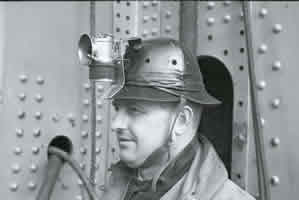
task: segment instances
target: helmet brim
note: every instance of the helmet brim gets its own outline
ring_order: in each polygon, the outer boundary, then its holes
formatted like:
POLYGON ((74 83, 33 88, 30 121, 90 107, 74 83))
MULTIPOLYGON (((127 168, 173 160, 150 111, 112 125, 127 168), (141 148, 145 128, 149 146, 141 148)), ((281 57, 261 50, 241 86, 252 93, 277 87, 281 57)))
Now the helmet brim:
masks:
POLYGON ((213 106, 221 104, 221 101, 210 95, 205 91, 200 91, 189 93, 191 92, 180 91, 171 89, 161 88, 133 86, 134 85, 127 85, 124 87, 117 93, 113 96, 111 97, 115 100, 121 100, 119 99, 129 100, 144 100, 148 101, 169 102, 179 102, 180 100, 180 96, 183 96, 191 101, 207 106, 213 106))

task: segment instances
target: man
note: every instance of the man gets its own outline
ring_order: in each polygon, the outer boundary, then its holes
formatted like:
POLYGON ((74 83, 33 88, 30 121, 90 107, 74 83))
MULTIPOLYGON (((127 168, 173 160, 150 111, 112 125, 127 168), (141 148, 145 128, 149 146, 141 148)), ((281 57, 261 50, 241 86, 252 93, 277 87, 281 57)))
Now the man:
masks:
POLYGON ((176 41, 169 39, 153 39, 134 44, 130 44, 124 57, 128 61, 125 66, 125 86, 113 97, 116 113, 113 120, 112 127, 118 137, 120 152, 120 162, 112 167, 111 185, 104 194, 103 199, 120 200, 186 200, 191 199, 210 200, 250 200, 254 198, 240 188, 229 179, 224 165, 217 155, 213 147, 205 137, 196 134, 199 123, 203 107, 216 105, 220 103, 217 99, 208 94, 204 86, 202 76, 196 58, 176 41))

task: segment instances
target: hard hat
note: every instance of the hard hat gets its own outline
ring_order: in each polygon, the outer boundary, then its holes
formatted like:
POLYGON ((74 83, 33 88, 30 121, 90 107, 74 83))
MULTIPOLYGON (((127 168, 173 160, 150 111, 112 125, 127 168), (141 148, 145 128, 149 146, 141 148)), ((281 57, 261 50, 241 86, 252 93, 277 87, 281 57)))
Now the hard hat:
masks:
POLYGON ((123 88, 113 96, 113 99, 130 99, 156 101, 173 102, 180 101, 180 98, 183 97, 193 102, 205 105, 216 105, 222 103, 207 92, 204 85, 202 76, 196 57, 181 44, 177 41, 169 38, 156 38, 158 39, 140 40, 135 40, 138 42, 131 42, 126 50, 124 57, 127 61, 125 65, 125 83, 123 88))

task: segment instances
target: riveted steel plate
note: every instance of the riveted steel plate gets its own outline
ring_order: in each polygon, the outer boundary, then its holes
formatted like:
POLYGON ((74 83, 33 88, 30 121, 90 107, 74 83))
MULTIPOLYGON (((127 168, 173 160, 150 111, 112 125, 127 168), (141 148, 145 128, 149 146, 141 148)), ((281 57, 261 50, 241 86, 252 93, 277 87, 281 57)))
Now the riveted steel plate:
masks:
POLYGON ((264 124, 263 131, 267 162, 268 164, 269 178, 268 183, 270 184, 271 198, 273 200, 286 198, 291 199, 298 199, 298 190, 299 180, 298 171, 299 163, 297 146, 298 136, 298 117, 299 97, 295 87, 299 85, 298 77, 297 57, 299 38, 298 40, 299 23, 297 19, 299 18, 299 2, 251 2, 252 13, 254 58, 256 70, 258 93, 258 100, 264 124))
POLYGON ((248 182, 248 162, 250 137, 248 132, 249 126, 248 122, 249 118, 248 111, 249 111, 248 102, 248 75, 246 49, 245 51, 244 25, 241 10, 241 3, 234 1, 227 1, 223 2, 215 1, 216 2, 211 1, 207 2, 198 2, 198 31, 197 55, 205 55, 212 56, 223 62, 230 74, 233 82, 233 119, 232 152, 231 175, 232 179, 241 187, 248 190, 247 184, 248 182))
POLYGON ((114 2, 114 14, 113 18, 114 20, 113 27, 114 35, 117 37, 127 38, 130 37, 137 36, 145 39, 157 37, 169 37, 173 38, 178 39, 179 35, 179 5, 180 5, 178 1, 158 1, 155 0, 151 1, 118 1, 114 2))
MULTIPOLYGON (((2 132, 1 137, 2 142, 0 156, 3 161, 2 169, 0 173, 1 181, 0 193, 8 199, 35 199, 46 171, 47 155, 47 148, 50 141, 57 135, 67 136, 73 143, 73 157, 77 160, 88 176, 90 165, 90 140, 88 136, 90 104, 88 76, 88 67, 80 66, 77 57, 77 45, 81 34, 90 32, 90 2, 84 2, 50 2, 42 3, 36 2, 24 3, 6 2, 0 4, 1 16, 1 38, 8 42, 1 43, 1 59, 1 65, 3 81, 3 104, 0 119, 2 132)), ((65 199, 81 199, 85 196, 83 187, 77 175, 66 165, 62 169, 51 199, 61 199, 62 195, 65 199)), ((112 21, 102 19, 111 18, 112 2, 96 4, 97 32, 111 33, 112 21)))

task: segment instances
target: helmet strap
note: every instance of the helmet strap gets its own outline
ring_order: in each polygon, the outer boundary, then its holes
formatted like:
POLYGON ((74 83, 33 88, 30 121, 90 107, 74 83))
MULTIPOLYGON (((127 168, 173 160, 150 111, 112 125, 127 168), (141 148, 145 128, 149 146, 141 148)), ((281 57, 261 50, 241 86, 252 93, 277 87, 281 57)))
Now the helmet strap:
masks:
POLYGON ((173 130, 181 112, 183 111, 184 107, 186 104, 186 98, 182 96, 180 96, 180 102, 177 106, 174 113, 176 113, 175 114, 172 121, 171 121, 169 130, 167 143, 168 155, 168 160, 171 160, 173 156, 171 150, 171 149, 175 148, 176 138, 176 136, 174 132, 173 134, 173 130))

